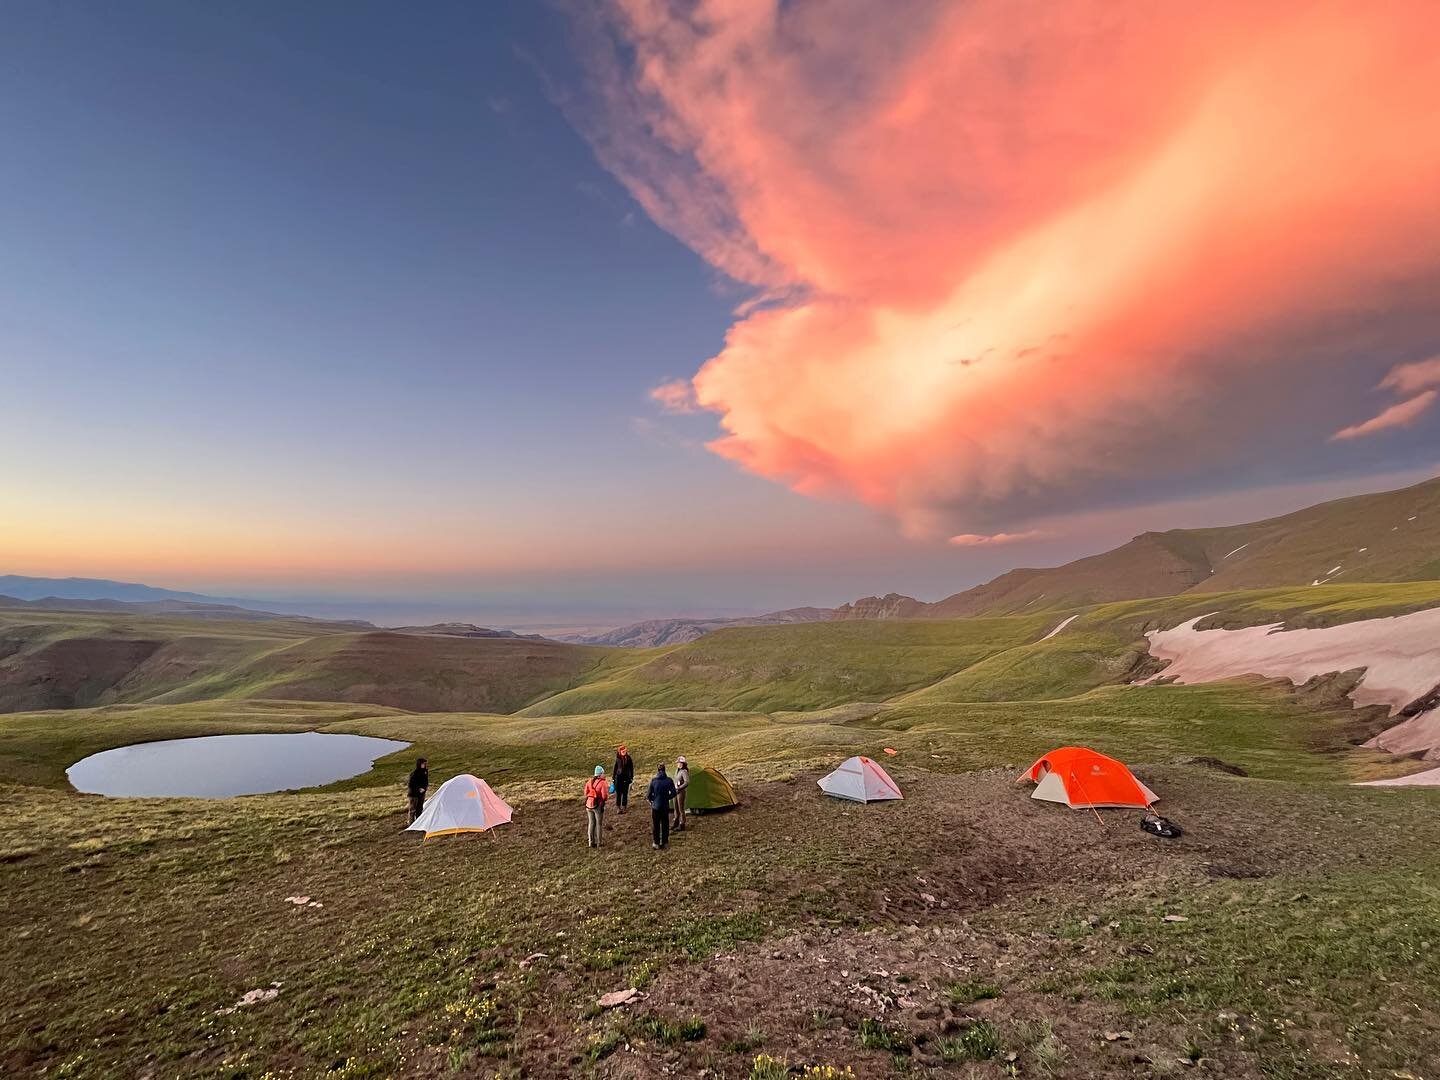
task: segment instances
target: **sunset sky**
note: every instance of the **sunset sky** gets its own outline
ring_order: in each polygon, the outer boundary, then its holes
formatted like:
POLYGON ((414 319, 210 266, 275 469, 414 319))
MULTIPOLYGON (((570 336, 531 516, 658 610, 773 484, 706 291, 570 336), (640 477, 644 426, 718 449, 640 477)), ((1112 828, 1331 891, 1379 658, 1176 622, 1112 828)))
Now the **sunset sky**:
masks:
POLYGON ((1433 3, 1287 0, 1205 6, 1087 0, 518 3, 68 3, 11 4, 0 40, 0 462, 0 573, 117 578, 223 595, 330 600, 507 623, 762 610, 894 590, 933 600, 1015 565, 1051 565, 1153 528, 1226 523, 1433 476, 1440 461, 1440 123, 1440 15, 1433 3))

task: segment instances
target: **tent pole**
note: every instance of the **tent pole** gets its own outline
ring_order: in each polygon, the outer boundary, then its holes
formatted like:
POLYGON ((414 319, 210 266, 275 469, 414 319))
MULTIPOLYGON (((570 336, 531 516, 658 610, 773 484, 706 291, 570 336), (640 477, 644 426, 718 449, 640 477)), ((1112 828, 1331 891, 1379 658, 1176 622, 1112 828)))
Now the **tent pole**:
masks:
POLYGON ((1095 815, 1102 828, 1106 827, 1103 819, 1096 808, 1092 800, 1089 799, 1088 792, 1085 792, 1083 783, 1072 767, 1070 772, 1070 776, 1081 790, 1085 797, 1093 814, 1095 815))

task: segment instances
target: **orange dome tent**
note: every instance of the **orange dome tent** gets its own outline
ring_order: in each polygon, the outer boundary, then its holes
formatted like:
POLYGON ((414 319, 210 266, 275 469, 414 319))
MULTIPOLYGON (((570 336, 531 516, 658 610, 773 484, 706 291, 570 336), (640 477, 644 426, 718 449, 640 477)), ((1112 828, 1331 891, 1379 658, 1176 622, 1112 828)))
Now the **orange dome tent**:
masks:
POLYGON ((1062 747, 1041 757, 1016 782, 1029 780, 1037 784, 1031 798, 1062 803, 1073 809, 1130 807, 1145 809, 1158 800, 1158 796, 1139 781, 1123 763, 1085 747, 1062 747))

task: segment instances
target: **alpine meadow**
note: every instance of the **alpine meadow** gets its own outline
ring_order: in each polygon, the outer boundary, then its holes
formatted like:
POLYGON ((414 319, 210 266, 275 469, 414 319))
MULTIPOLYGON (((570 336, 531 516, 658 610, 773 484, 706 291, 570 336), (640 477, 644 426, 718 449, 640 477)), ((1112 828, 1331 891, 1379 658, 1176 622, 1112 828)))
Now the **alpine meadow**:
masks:
POLYGON ((1440 257, 1437 9, 1418 0, 1219 2, 1200 10, 1126 0, 678 0, 200 5, 12 4, 0 40, 0 276, 0 461, 0 1076, 90 1080, 385 1078, 824 1080, 891 1077, 1440 1080, 1440 257))

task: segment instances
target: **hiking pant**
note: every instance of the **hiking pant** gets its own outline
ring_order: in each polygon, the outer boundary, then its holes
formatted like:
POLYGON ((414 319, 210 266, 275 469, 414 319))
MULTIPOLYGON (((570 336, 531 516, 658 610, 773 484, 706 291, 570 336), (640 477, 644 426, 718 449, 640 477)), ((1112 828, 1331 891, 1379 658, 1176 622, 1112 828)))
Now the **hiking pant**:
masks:
POLYGON ((419 795, 410 795, 408 798, 408 824, 413 824, 423 811, 424 803, 424 794, 419 795))
POLYGON ((616 802, 619 809, 624 811, 628 806, 628 798, 630 782, 617 782, 615 785, 615 792, 616 802))
POLYGON ((678 788, 674 802, 675 816, 672 828, 678 831, 683 831, 685 828, 685 814, 686 792, 686 788, 678 788))
POLYGON ((587 809, 587 838, 590 847, 601 847, 603 815, 603 805, 587 809))
POLYGON ((663 805, 658 808, 652 808, 652 835, 654 844, 662 848, 668 846, 670 828, 669 807, 663 805))

